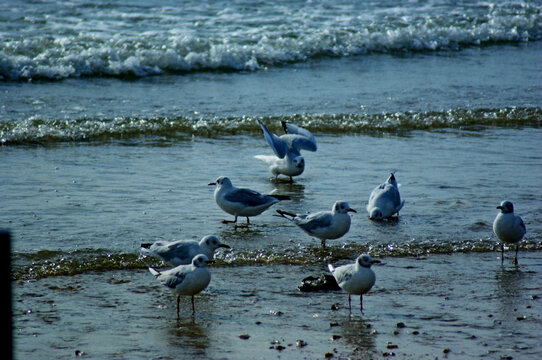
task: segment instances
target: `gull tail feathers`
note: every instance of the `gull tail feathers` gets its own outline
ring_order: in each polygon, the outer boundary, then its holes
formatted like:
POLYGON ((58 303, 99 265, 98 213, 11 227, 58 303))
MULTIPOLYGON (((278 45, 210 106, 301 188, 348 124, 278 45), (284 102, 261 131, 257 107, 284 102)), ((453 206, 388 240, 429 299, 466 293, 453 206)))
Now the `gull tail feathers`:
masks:
POLYGON ((157 270, 151 267, 148 268, 152 275, 154 275, 156 277, 160 275, 161 273, 157 270))
POLYGON ((287 195, 271 194, 267 196, 270 196, 277 199, 278 200, 291 200, 291 197, 287 195))
POLYGON ((264 162, 269 165, 273 165, 277 160, 278 159, 276 156, 270 155, 256 155, 253 157, 264 162))
POLYGON ((152 243, 143 243, 139 246, 141 246, 141 248, 148 249, 151 247, 152 243))
POLYGON ((280 215, 280 216, 288 219, 291 220, 296 217, 296 214, 295 214, 285 211, 279 209, 275 211, 280 215))

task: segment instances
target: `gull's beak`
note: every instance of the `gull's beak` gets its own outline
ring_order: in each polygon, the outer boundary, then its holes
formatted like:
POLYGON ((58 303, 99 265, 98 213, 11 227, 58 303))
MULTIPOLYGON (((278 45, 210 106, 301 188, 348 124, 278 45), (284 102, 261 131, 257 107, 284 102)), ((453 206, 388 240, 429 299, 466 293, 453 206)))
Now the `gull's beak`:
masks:
POLYGON ((212 264, 216 262, 213 260, 207 260, 206 263, 208 264, 212 264))
POLYGON ((377 259, 373 259, 371 263, 373 264, 377 263, 381 263, 381 261, 377 259))
POLYGON ((231 247, 229 245, 225 244, 220 244, 219 247, 227 248, 230 249, 231 247))
POLYGON ((216 183, 214 182, 212 182, 208 184, 209 186, 216 185, 216 183))
POLYGON ((350 208, 345 211, 349 212, 352 212, 356 213, 358 212, 354 209, 350 208))
POLYGON ((499 205, 500 206, 495 207, 498 209, 502 210, 503 208, 503 207, 499 205))

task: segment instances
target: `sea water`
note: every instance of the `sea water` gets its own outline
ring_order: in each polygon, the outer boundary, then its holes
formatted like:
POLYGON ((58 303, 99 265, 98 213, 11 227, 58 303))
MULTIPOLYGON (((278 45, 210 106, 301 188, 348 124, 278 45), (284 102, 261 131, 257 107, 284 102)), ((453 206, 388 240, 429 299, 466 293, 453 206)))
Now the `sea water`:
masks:
POLYGON ((449 348, 449 358, 503 357, 540 358, 540 288, 542 138, 541 3, 537 1, 505 2, 293 2, 268 4, 256 2, 73 2, 6 2, 0 5, 0 160, 2 205, 0 226, 12 232, 15 358, 69 358, 82 351, 88 358, 315 358, 331 352, 336 356, 368 358, 392 355, 408 358, 439 357, 449 348), (191 317, 187 298, 181 304, 181 321, 176 321, 174 296, 154 280, 147 266, 166 267, 159 260, 141 255, 139 244, 156 240, 197 239, 213 233, 233 248, 219 251, 209 287, 196 297, 196 315, 191 317), (378 281, 364 300, 364 314, 355 305, 349 317, 346 296, 343 292, 303 293, 296 288, 305 276, 324 273, 329 262, 339 265, 351 262, 363 251, 385 262, 374 268, 378 281), (292 182, 277 180, 254 155, 272 154, 256 122, 261 119, 275 134, 282 134, 281 120, 308 128, 317 138, 318 151, 305 153, 306 170, 292 182), (249 226, 222 224, 220 219, 233 219, 217 207, 210 182, 224 174, 236 185, 267 193, 274 191, 292 197, 254 218, 249 226), (341 239, 329 241, 327 249, 283 218, 273 216, 275 208, 300 213, 330 209, 335 200, 347 200, 355 210, 350 231, 341 239), (511 265, 514 247, 507 249, 504 267, 500 265, 500 247, 490 228, 500 202, 509 198, 527 225, 527 235, 520 245, 519 268, 511 265), (365 208, 371 190, 386 179, 394 171, 405 203, 398 221, 370 222, 365 208))

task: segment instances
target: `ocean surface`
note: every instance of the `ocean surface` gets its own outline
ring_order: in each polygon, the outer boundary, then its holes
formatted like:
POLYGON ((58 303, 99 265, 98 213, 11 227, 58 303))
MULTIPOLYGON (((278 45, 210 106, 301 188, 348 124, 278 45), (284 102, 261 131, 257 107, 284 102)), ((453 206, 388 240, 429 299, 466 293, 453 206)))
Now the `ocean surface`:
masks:
POLYGON ((242 1, 6 1, 0 2, 0 229, 11 231, 15 359, 65 359, 80 355, 89 359, 244 359, 355 358, 539 359, 542 355, 542 189, 542 1, 298 1, 276 2, 242 1), (232 248, 218 251, 209 287, 196 297, 196 315, 190 316, 190 299, 181 300, 181 321, 175 318, 175 296, 153 278, 146 267, 166 268, 165 263, 140 253, 140 244, 157 240, 198 239, 212 233, 232 248), (328 262, 339 265, 351 262, 362 252, 384 262, 373 267, 377 283, 364 299, 364 313, 355 307, 349 316, 346 294, 340 291, 305 293, 297 288, 304 276, 325 274, 328 262), (261 134, 259 119, 275 134, 282 134, 281 120, 303 126, 316 135, 318 151, 304 153, 306 170, 291 183, 273 176, 254 155, 273 154, 261 134), (221 219, 233 219, 214 203, 212 180, 227 175, 236 186, 289 195, 292 199, 278 204, 246 224, 222 224, 221 219), (276 208, 298 213, 328 210, 336 200, 346 200, 355 209, 349 233, 322 249, 319 242, 275 214, 276 208), (507 198, 528 227, 519 252, 519 266, 513 266, 514 247, 508 247, 501 267, 500 246, 491 229, 498 205, 507 198), (397 221, 371 222, 365 209, 370 192, 394 171, 405 204, 397 221))

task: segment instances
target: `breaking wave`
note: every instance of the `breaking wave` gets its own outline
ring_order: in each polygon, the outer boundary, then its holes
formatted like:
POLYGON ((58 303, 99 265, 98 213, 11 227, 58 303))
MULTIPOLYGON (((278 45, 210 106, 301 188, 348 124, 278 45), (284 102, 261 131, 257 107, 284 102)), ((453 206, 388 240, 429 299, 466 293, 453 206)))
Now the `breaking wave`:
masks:
POLYGON ((495 4, 484 2, 468 2, 462 5, 443 2, 429 2, 423 6, 397 1, 383 3, 339 2, 335 4, 311 4, 303 2, 293 2, 286 4, 248 4, 237 1, 204 5, 197 2, 176 8, 159 5, 127 5, 96 2, 93 6, 55 5, 54 1, 50 4, 6 4, 0 7, 6 21, 0 21, 0 81, 24 81, 40 79, 59 80, 75 77, 143 77, 163 74, 208 71, 254 71, 268 67, 308 61, 321 57, 346 57, 371 54, 447 51, 457 51, 467 47, 506 44, 520 44, 542 40, 542 5, 537 2, 524 1, 495 4))
POLYGON ((0 143, 5 145, 20 144, 39 144, 69 142, 125 140, 147 138, 178 139, 194 137, 215 137, 239 135, 261 136, 261 131, 257 119, 263 122, 274 132, 281 134, 280 121, 292 122, 304 127, 317 134, 403 134, 418 130, 431 131, 445 129, 458 129, 477 130, 489 127, 542 127, 542 108, 529 108, 511 107, 499 109, 476 109, 472 110, 458 109, 445 111, 384 113, 380 114, 302 114, 267 117, 255 117, 243 116, 239 117, 217 118, 160 117, 154 118, 121 117, 113 118, 83 118, 71 120, 42 119, 38 115, 25 120, 0 122, 0 143))
MULTIPOLYGON (((268 246, 262 249, 248 250, 233 250, 217 254, 214 266, 230 266, 291 265, 325 264, 343 259, 353 259, 361 253, 367 253, 379 258, 413 256, 417 257, 438 254, 499 252, 500 246, 496 241, 488 239, 463 240, 444 242, 420 241, 412 241, 404 243, 362 244, 351 244, 340 246, 335 246, 324 249, 318 246, 282 248, 280 252, 268 246)), ((82 249, 73 251, 43 250, 33 253, 17 253, 13 255, 12 277, 14 281, 37 279, 58 276, 73 276, 88 272, 99 271, 109 271, 145 269, 150 266, 157 267, 168 267, 158 259, 140 253, 136 250, 132 253, 114 252, 103 249, 82 249)), ((534 240, 524 240, 521 244, 522 251, 542 251, 542 242, 534 240)))

